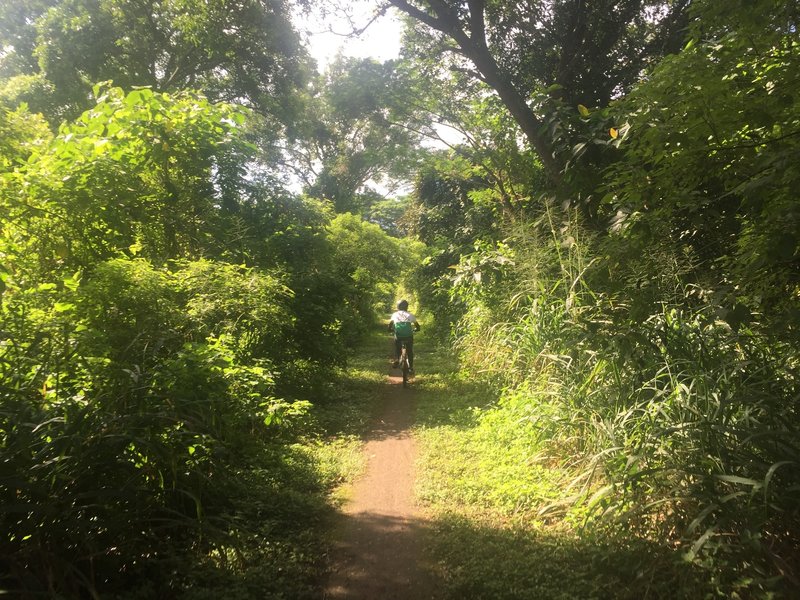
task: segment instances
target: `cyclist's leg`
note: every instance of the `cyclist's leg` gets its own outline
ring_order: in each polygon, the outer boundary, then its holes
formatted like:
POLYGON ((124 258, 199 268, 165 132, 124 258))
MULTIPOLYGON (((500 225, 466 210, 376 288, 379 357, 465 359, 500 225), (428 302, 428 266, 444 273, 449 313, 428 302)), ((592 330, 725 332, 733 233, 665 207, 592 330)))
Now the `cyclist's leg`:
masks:
POLYGON ((407 339, 407 351, 409 363, 409 368, 413 370, 414 363, 413 342, 413 337, 407 339))
POLYGON ((399 361, 401 352, 402 343, 401 339, 397 338, 396 337, 394 341, 395 343, 395 357, 394 361, 395 365, 400 362, 399 361))

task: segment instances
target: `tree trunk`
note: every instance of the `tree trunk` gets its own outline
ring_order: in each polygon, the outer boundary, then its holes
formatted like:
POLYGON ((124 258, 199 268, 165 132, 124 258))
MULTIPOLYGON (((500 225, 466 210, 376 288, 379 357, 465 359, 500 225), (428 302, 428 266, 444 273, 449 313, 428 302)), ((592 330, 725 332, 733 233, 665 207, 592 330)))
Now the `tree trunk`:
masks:
POLYGON ((475 49, 474 54, 467 54, 481 73, 486 83, 496 91, 501 100, 517 123, 531 146, 538 155, 549 179, 556 187, 560 186, 562 179, 562 170, 554 156, 552 148, 542 133, 543 124, 528 105, 525 99, 514 86, 503 77, 499 67, 487 49, 475 49))
POLYGON ((528 105, 524 96, 516 89, 505 75, 489 51, 485 35, 484 0, 469 0, 469 33, 462 27, 456 12, 443 0, 428 0, 433 14, 416 7, 405 0, 388 0, 389 3, 401 11, 452 38, 458 46, 461 54, 471 60, 480 74, 480 78, 496 92, 519 126, 533 150, 538 154, 548 178, 556 188, 560 187, 562 180, 562 170, 554 156, 552 148, 542 131, 543 123, 528 105))

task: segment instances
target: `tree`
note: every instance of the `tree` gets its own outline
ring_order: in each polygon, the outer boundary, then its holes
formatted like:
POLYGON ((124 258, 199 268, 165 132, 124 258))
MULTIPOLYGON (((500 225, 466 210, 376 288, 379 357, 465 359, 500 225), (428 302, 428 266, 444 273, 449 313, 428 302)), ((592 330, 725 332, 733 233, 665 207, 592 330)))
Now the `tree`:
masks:
POLYGON ((16 85, 18 98, 29 102, 34 111, 47 110, 51 119, 73 118, 91 105, 91 88, 96 82, 110 80, 120 87, 148 86, 157 91, 200 89, 213 101, 233 101, 245 104, 281 122, 291 121, 299 107, 295 92, 305 84, 310 63, 290 20, 288 2, 283 0, 16 0, 0 4, 0 44, 5 49, 0 64, 0 75, 7 77, 21 76, 24 85, 16 85))
POLYGON ((220 191, 215 185, 224 162, 245 162, 248 150, 241 141, 243 109, 221 104, 213 105, 196 93, 160 94, 146 89, 125 93, 118 88, 97 89, 100 101, 73 124, 64 124, 53 140, 35 151, 25 164, 3 175, 0 202, 6 222, 1 247, 18 261, 39 261, 36 270, 44 274, 63 268, 85 268, 125 252, 156 260, 196 256, 214 247, 209 240, 215 230, 224 228, 225 212, 220 191))
POLYGON ((370 205, 383 197, 375 188, 376 182, 409 179, 416 161, 415 147, 419 137, 415 124, 415 94, 419 86, 405 66, 395 61, 380 63, 372 59, 353 59, 339 57, 319 79, 305 126, 305 136, 291 150, 297 171, 305 181, 307 194, 331 200, 337 212, 367 213, 370 205))
POLYGON ((400 0, 387 0, 384 7, 393 6, 433 31, 440 52, 450 52, 462 60, 455 60, 451 68, 465 70, 494 90, 517 123, 533 150, 537 153, 551 182, 559 184, 564 166, 554 155, 543 117, 548 101, 604 105, 614 96, 624 93, 639 77, 643 68, 654 59, 677 47, 688 1, 609 0, 587 3, 583 0, 503 2, 487 2, 483 0, 431 0, 427 2, 400 0))
POLYGON ((795 34, 798 24, 797 4, 773 0, 759 0, 753 5, 722 8, 712 2, 697 3, 693 41, 679 54, 663 60, 649 78, 616 107, 620 120, 628 119, 629 133, 620 146, 625 156, 608 172, 607 206, 619 215, 618 223, 625 244, 638 259, 644 248, 651 248, 659 242, 670 245, 675 255, 694 258, 690 277, 702 287, 704 297, 720 304, 721 315, 735 327, 755 317, 774 325, 777 332, 796 336, 800 328, 800 313, 796 307, 800 267, 800 215, 795 195, 800 177, 796 157, 799 151, 800 119, 797 67, 800 56, 795 34))
POLYGON ((47 125, 41 115, 31 114, 27 106, 23 105, 13 110, 0 105, 0 172, 11 171, 25 162, 33 152, 47 145, 52 137, 47 125))
POLYGON ((450 282, 454 266, 458 264, 462 256, 474 252, 477 246, 485 242, 492 243, 499 236, 497 212, 498 205, 491 196, 491 184, 482 176, 483 170, 470 161, 466 152, 442 151, 431 156, 418 174, 411 203, 404 216, 404 228, 427 245, 427 256, 415 270, 413 284, 425 306, 436 315, 437 330, 441 334, 449 334, 449 329, 462 315, 463 307, 450 296, 450 282))
POLYGON ((398 198, 390 198, 382 199, 373 203, 370 208, 366 217, 367 220, 378 225, 391 236, 401 238, 405 232, 401 221, 409 203, 409 196, 402 196, 398 198))
POLYGON ((328 237, 333 247, 337 280, 346 282, 342 313, 352 315, 342 333, 352 339, 374 322, 375 316, 379 311, 389 305, 393 293, 402 276, 416 263, 415 256, 419 251, 418 245, 391 237, 377 225, 367 222, 354 214, 340 214, 329 224, 328 237))

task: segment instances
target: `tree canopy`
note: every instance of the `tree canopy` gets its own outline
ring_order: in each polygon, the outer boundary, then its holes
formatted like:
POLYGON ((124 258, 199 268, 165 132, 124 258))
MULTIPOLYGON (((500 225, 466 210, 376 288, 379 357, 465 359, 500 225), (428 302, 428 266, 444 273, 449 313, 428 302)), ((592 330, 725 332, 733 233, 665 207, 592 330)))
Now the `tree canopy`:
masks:
POLYGON ((563 162, 555 154, 552 141, 543 133, 548 107, 554 99, 570 105, 605 106, 612 98, 624 94, 640 77, 645 67, 681 46, 688 2, 679 0, 674 2, 634 0, 585 3, 581 0, 550 2, 485 2, 481 0, 462 2, 439 0, 423 3, 388 0, 389 4, 423 25, 421 32, 432 32, 434 45, 428 52, 450 52, 454 57, 451 68, 465 70, 495 91, 537 154, 550 180, 557 184, 562 180, 563 162))
POLYGON ((157 0, 88 0, 50 1, 22 0, 0 4, 0 42, 6 49, 0 63, 0 72, 5 78, 5 94, 24 101, 52 118, 75 117, 92 104, 91 89, 95 83, 108 80, 126 89, 136 86, 148 86, 157 91, 200 89, 213 101, 221 100, 242 103, 270 116, 280 123, 292 122, 299 107, 297 91, 303 87, 309 76, 309 59, 290 20, 290 4, 283 0, 157 0))
POLYGON ((371 59, 350 59, 339 56, 316 81, 308 105, 310 109, 303 122, 303 133, 288 151, 292 169, 304 183, 306 192, 314 196, 332 200, 336 211, 367 214, 372 203, 383 199, 378 186, 390 186, 409 179, 418 157, 419 122, 422 117, 416 109, 415 93, 419 83, 403 64, 393 61, 381 63, 371 59))

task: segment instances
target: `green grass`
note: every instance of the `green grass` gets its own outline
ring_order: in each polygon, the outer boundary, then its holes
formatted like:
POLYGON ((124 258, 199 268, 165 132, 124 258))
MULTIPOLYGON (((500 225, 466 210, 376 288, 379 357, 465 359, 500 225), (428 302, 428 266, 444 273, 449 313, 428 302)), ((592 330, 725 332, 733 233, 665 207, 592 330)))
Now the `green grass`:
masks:
POLYGON ((533 424, 523 415, 510 414, 509 410, 498 410, 498 397, 491 387, 464 373, 460 373, 444 350, 424 358, 434 373, 421 379, 418 386, 417 435, 420 447, 417 492, 419 499, 435 510, 472 514, 502 522, 519 517, 529 518, 541 505, 558 496, 563 473, 543 465, 543 449, 532 442, 535 431, 533 424))
POLYGON ((370 332, 350 359, 347 368, 338 372, 334 382, 334 391, 331 396, 316 405, 314 411, 317 427, 315 435, 307 436, 301 446, 309 454, 328 483, 329 497, 336 506, 349 496, 349 486, 363 471, 365 463, 361 450, 363 443, 362 439, 384 382, 386 358, 386 338, 377 327, 370 332))
POLYGON ((580 519, 541 517, 539 510, 569 494, 567 488, 573 475, 549 456, 558 451, 547 446, 530 418, 531 407, 501 400, 491 386, 460 372, 446 351, 427 348, 424 338, 419 341, 421 374, 417 383, 417 423, 415 433, 418 441, 417 496, 425 507, 431 524, 426 537, 430 561, 445 585, 445 598, 505 599, 618 598, 703 598, 705 590, 692 566, 676 561, 673 549, 655 540, 639 538, 629 532, 608 530, 599 535, 580 529, 580 519))
POLYGON ((445 598, 498 599, 602 599, 693 598, 704 597, 703 590, 697 586, 691 569, 671 567, 669 550, 652 542, 621 537, 598 539, 555 526, 542 527, 517 519, 515 523, 500 523, 493 519, 483 520, 474 511, 469 517, 438 512, 428 536, 428 550, 433 555, 440 576, 445 584, 445 598))

